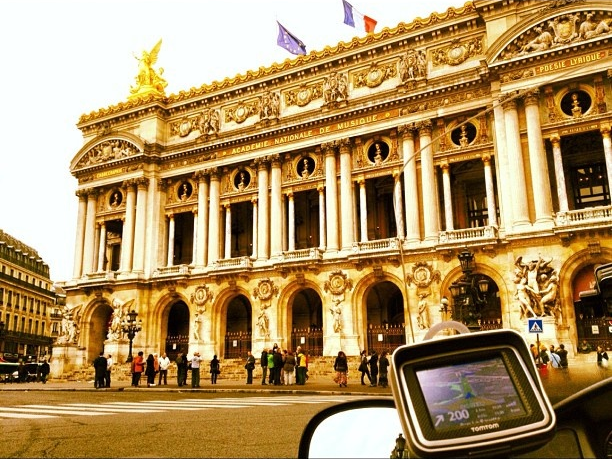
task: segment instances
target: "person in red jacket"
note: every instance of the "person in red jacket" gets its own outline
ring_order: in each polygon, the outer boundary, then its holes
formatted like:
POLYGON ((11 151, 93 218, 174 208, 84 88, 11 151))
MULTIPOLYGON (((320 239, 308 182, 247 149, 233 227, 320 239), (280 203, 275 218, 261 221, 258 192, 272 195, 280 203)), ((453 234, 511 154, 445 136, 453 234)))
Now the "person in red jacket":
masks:
POLYGON ((142 373, 143 373, 145 364, 144 355, 143 351, 139 351, 137 355, 132 362, 132 386, 138 387, 142 373))

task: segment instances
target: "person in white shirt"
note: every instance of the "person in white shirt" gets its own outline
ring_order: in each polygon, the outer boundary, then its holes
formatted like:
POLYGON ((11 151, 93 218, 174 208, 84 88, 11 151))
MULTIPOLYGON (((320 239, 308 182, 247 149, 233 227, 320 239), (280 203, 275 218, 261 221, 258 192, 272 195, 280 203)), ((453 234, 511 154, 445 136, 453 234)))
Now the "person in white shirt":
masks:
POLYGON ((162 385, 162 378, 163 380, 163 384, 167 386, 167 376, 168 370, 170 363, 170 359, 168 358, 166 353, 163 353, 161 357, 160 359, 159 357, 159 376, 158 385, 162 385))
POLYGON ((191 384, 192 388, 196 388, 200 387, 200 366, 201 358, 199 352, 195 352, 191 360, 191 373, 192 371, 191 380, 191 384))
POLYGON ((107 359, 107 368, 105 378, 105 387, 110 388, 111 386, 111 373, 113 365, 113 361, 112 356, 111 354, 108 354, 107 359))

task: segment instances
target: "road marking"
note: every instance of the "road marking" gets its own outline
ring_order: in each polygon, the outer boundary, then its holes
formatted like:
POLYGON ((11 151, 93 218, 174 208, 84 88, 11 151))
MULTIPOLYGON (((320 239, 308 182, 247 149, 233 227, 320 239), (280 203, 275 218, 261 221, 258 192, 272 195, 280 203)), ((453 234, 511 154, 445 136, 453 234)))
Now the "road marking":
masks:
POLYGON ((33 404, 29 405, 19 405, 11 407, 0 407, 0 418, 14 419, 18 418, 25 419, 33 419, 52 418, 70 415, 85 416, 108 415, 126 413, 149 413, 171 411, 204 411, 212 408, 219 409, 237 409, 262 406, 281 406, 296 404, 308 404, 339 403, 355 398, 350 396, 334 396, 330 397, 310 396, 290 396, 266 397, 261 396, 251 397, 206 399, 150 400, 138 402, 122 402, 118 401, 94 404, 90 403, 69 403, 54 405, 33 404))

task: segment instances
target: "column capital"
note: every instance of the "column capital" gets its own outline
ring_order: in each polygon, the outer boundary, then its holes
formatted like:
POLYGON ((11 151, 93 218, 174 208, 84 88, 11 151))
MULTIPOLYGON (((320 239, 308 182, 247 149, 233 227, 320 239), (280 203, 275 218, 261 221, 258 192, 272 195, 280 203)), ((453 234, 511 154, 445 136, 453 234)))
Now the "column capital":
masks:
POLYGON ((285 195, 291 200, 293 200, 294 196, 294 192, 292 191, 288 191, 290 192, 286 192, 285 195))
POLYGON ((75 194, 78 198, 85 199, 86 199, 91 189, 82 189, 80 190, 76 190, 75 194))
POLYGON ((600 131, 603 137, 608 138, 610 138, 611 132, 611 130, 610 126, 602 126, 600 129, 600 131))
POLYGON ((450 165, 447 161, 440 163, 439 166, 441 168, 443 172, 448 172, 450 169, 450 165))
POLYGON ((415 127, 419 130, 419 134, 430 135, 432 134, 433 126, 431 120, 423 120, 425 121, 420 121, 415 123, 415 127))
POLYGON ((558 147, 560 144, 560 136, 558 133, 554 133, 550 135, 549 139, 553 147, 558 147))
POLYGON ((205 181, 207 179, 208 175, 207 171, 203 170, 200 170, 193 173, 193 179, 201 183, 205 181))
POLYGON ((331 156, 335 154, 335 149, 336 145, 335 142, 326 142, 322 144, 321 143, 321 148, 326 156, 331 156))
POLYGON ((258 171, 261 171, 266 169, 268 164, 269 164, 269 161, 267 157, 263 158, 256 158, 254 161, 255 166, 256 166, 258 171))
POLYGON ((135 179, 129 179, 122 182, 122 186, 128 189, 129 190, 134 188, 137 184, 137 180, 135 179))
POLYGON ((408 123, 401 125, 397 126, 397 131, 400 136, 404 138, 408 137, 409 138, 413 138, 415 133, 416 133, 417 129, 414 123, 408 123))
POLYGON ((281 165, 281 158, 279 154, 273 154, 275 155, 270 155, 268 158, 273 168, 274 167, 280 167, 281 165))
POLYGON ((341 154, 348 153, 350 153, 351 149, 351 142, 350 138, 343 138, 339 140, 338 139, 338 143, 339 149, 341 154))
POLYGON ((258 202, 258 198, 257 197, 253 197, 252 199, 251 197, 251 203, 255 206, 257 206, 258 202))
POLYGON ((499 99, 498 99, 504 110, 507 110, 516 109, 516 99, 517 93, 518 92, 514 91, 513 92, 505 93, 499 96, 499 99))
POLYGON ((139 178, 135 179, 135 182, 138 189, 145 189, 148 187, 149 183, 149 179, 144 177, 139 178))
POLYGON ((485 165, 490 163, 491 159, 491 155, 489 154, 483 154, 481 158, 482 161, 485 165))
POLYGON ((531 90, 522 95, 522 97, 526 105, 530 105, 535 104, 536 106, 539 102, 539 99, 540 91, 538 88, 531 90))

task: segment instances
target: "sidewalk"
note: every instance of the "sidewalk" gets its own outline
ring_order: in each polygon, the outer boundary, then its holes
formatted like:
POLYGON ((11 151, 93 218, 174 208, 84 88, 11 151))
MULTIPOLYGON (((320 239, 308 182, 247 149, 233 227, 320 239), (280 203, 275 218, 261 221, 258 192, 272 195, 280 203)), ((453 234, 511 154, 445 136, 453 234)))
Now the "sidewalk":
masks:
POLYGON ((322 378, 310 379, 304 386, 296 385, 284 386, 262 385, 260 381, 255 382, 251 385, 239 381, 218 379, 217 384, 212 385, 208 379, 202 379, 200 388, 191 388, 189 381, 186 386, 179 387, 175 381, 168 381, 168 385, 148 387, 141 379, 140 387, 132 387, 129 381, 111 381, 111 388, 94 389, 93 381, 67 381, 51 380, 44 384, 39 382, 19 383, 6 383, 0 384, 0 392, 7 391, 125 391, 174 392, 207 392, 216 393, 220 392, 235 393, 254 393, 258 394, 267 393, 316 394, 336 394, 366 396, 391 396, 391 388, 373 387, 366 385, 361 385, 359 378, 353 382, 349 381, 348 386, 342 388, 333 382, 330 375, 329 381, 322 378))

